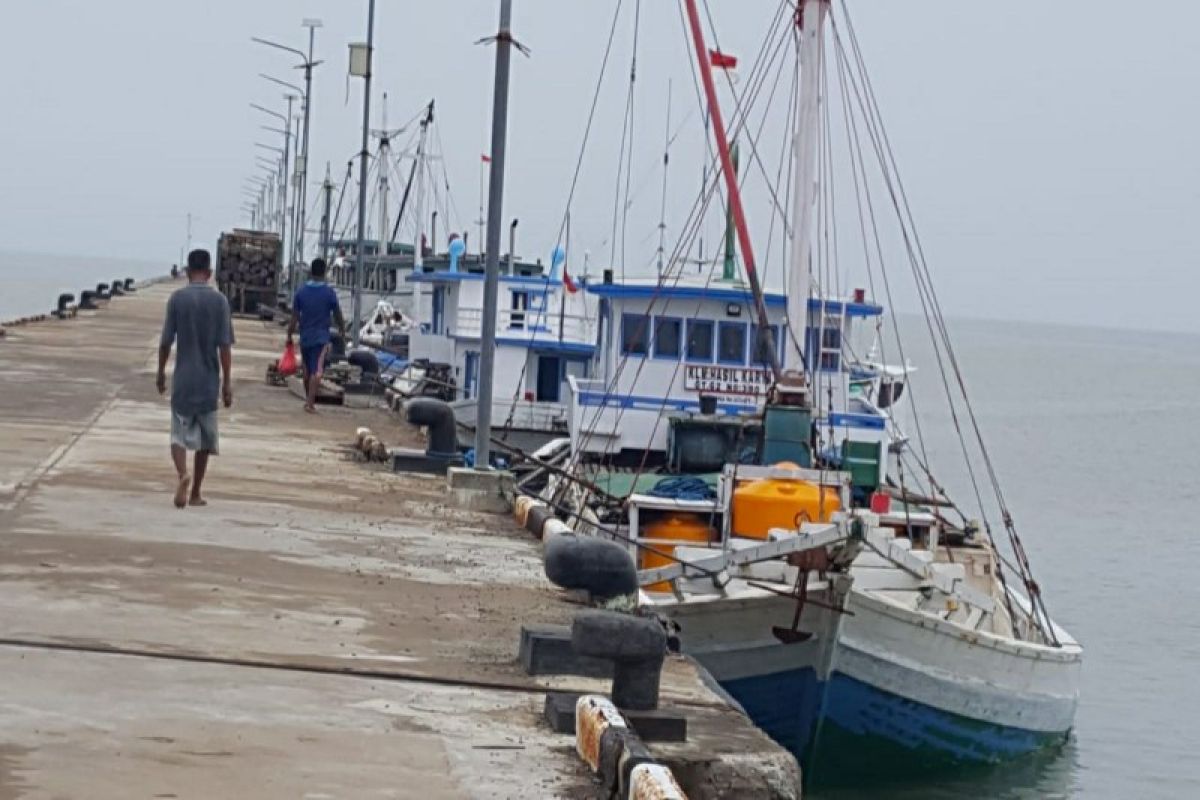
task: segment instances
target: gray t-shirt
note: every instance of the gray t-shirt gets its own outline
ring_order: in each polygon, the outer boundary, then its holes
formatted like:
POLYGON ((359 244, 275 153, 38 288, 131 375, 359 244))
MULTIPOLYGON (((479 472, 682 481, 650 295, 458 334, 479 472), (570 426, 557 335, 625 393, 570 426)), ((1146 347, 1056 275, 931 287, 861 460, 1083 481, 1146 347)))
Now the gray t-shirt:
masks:
POLYGON ((220 385, 219 347, 232 346, 234 339, 230 309, 227 299, 212 287, 205 284, 191 284, 173 292, 168 302, 161 338, 161 347, 177 344, 172 387, 172 411, 190 416, 217 410, 220 385))

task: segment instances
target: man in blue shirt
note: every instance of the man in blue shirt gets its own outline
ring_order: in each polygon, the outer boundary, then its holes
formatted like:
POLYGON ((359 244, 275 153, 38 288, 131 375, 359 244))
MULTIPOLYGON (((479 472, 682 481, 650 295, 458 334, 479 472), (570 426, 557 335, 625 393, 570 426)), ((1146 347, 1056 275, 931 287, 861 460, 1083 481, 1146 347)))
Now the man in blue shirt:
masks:
POLYGON ((300 346, 303 363, 306 394, 305 410, 310 413, 316 413, 315 402, 331 340, 330 329, 332 323, 336 322, 340 334, 345 337, 345 324, 335 290, 325 282, 326 262, 322 259, 314 259, 310 267, 310 280, 296 292, 293 305, 293 312, 287 333, 287 340, 290 345, 298 326, 300 333, 300 346))

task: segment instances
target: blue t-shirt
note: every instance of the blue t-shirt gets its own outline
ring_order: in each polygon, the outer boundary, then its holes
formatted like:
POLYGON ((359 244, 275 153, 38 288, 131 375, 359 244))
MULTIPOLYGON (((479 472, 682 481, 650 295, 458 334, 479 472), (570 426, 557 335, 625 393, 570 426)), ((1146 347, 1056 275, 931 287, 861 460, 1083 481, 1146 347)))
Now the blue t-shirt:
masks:
POLYGON ((334 311, 338 308, 338 299, 335 290, 327 284, 310 280, 295 293, 294 308, 299 317, 300 344, 302 348, 324 345, 330 342, 330 327, 332 323, 334 311))

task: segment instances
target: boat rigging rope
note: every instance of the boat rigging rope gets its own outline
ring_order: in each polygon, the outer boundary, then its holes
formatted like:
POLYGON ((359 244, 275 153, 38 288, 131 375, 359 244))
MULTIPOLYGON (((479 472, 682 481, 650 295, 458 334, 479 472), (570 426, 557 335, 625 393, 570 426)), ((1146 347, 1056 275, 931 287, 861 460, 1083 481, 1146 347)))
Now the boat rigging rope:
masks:
MULTIPOLYGON (((634 21, 631 62, 620 153, 618 159, 617 180, 614 201, 613 233, 610 250, 616 251, 618 204, 621 198, 622 172, 624 170, 624 197, 621 203, 620 218, 621 222, 620 239, 620 262, 622 281, 625 277, 626 249, 626 240, 635 137, 635 97, 640 20, 641 0, 635 0, 634 21), (626 150, 626 135, 628 139, 628 147, 626 150)), ((610 264, 615 263, 615 258, 610 257, 610 264)))
MULTIPOLYGON (((673 277, 672 286, 677 284, 683 274, 682 259, 703 222, 704 213, 710 201, 720 189, 720 173, 715 171, 712 175, 712 185, 694 206, 668 267, 658 282, 655 293, 642 320, 638 338, 645 334, 649 344, 649 331, 644 329, 650 324, 650 313, 661 296, 661 291, 673 277), (679 268, 674 276, 669 273, 677 264, 679 268)), ((753 90, 738 97, 734 113, 735 123, 733 130, 735 135, 748 123, 750 109, 760 93, 770 66, 781 48, 765 45, 751 73, 753 90), (768 52, 773 54, 771 58, 767 58, 768 52)), ((628 361, 628 354, 624 354, 606 390, 606 394, 616 387, 628 361)), ((585 444, 590 440, 605 408, 602 403, 597 409, 590 425, 585 426, 585 444)), ((633 385, 637 382, 651 353, 647 352, 646 357, 640 360, 633 377, 633 385)), ((644 470, 649 453, 644 451, 638 472, 639 477, 644 470)), ((697 99, 703 109, 704 102, 693 74, 693 84, 697 94, 697 99)), ((625 410, 623 405, 618 411, 614 425, 618 427, 625 410)), ((692 44, 686 35, 687 30, 686 23, 681 17, 688 49, 692 44)), ((716 263, 714 259, 706 284, 711 282, 716 263)), ((677 363, 672 378, 673 382, 683 361, 682 357, 677 363)), ((659 412, 666 410, 667 400, 665 396, 659 412)), ((785 29, 780 41, 786 41, 789 33, 785 29)), ((661 413, 655 424, 655 434, 661 421, 661 413)), ((606 448, 606 454, 611 454, 611 439, 606 448)), ((692 317, 699 313, 699 300, 692 317)), ((575 457, 576 462, 583 449, 581 446, 575 457)), ((764 111, 760 132, 767 116, 764 111)))
MULTIPOLYGON (((596 82, 584 132, 566 201, 564 213, 556 238, 556 248, 562 245, 570 214, 570 210, 582 169, 604 79, 611 54, 621 10, 624 0, 618 0, 613 15, 609 33, 596 82)), ((511 426, 516 403, 520 396, 528 368, 527 358, 516 381, 512 404, 504 427, 511 426)), ((535 334, 531 332, 530 342, 535 334)))
MULTIPOLYGON (((846 5, 843 0, 843 15, 846 19, 851 50, 862 77, 866 107, 863 112, 876 129, 876 145, 884 172, 884 177, 894 208, 901 220, 901 230, 922 301, 935 349, 943 348, 957 387, 989 480, 999 506, 1005 528, 1023 581, 1034 609, 1033 621, 1046 639, 1056 646, 1060 644, 1009 510, 992 460, 983 437, 946 324, 916 227, 913 213, 901 180, 893 151, 883 125, 878 105, 846 5)), ((952 404, 956 428, 959 424, 952 404)), ((1003 570, 998 571, 1003 586, 1003 570)), ((1010 595, 1005 584, 1006 602, 1010 595)))
MULTIPOLYGON (((642 320, 638 338, 645 334, 649 345, 649 331, 644 329, 650 324, 650 312, 661 297, 661 291, 670 280, 673 288, 683 276, 682 259, 695 235, 703 223, 704 213, 712 199, 721 190, 720 174, 714 171, 711 177, 711 185, 693 208, 682 234, 679 239, 666 269, 657 284, 656 291, 642 320), (673 276, 670 272, 677 267, 673 276)), ((733 129, 736 135, 747 123, 750 105, 760 90, 763 82, 760 78, 756 83, 757 89, 751 99, 751 103, 743 103, 740 98, 738 107, 735 111, 736 123, 733 129)), ((616 387, 628 361, 628 354, 624 354, 605 393, 611 391, 616 387)), ((597 410, 590 426, 586 427, 588 433, 585 442, 589 440, 605 408, 601 405, 597 410)), ((635 386, 648 359, 644 358, 639 361, 633 379, 635 386)), ((716 256, 711 265, 705 287, 707 288, 713 279, 716 262, 716 256)), ((644 469, 649 452, 644 452, 643 459, 639 468, 639 476, 644 469)), ((614 425, 618 425, 625 410, 623 406, 618 412, 614 425)), ((673 382, 683 361, 682 357, 677 363, 672 378, 673 382)), ((701 302, 698 300, 692 318, 699 313, 701 302)), ((660 411, 665 410, 667 402, 665 396, 660 411)), ((661 417, 656 421, 654 433, 656 433, 661 417)), ((703 103, 697 87, 698 102, 703 103)), ((667 299, 665 304, 669 307, 671 300, 667 299)), ((606 447, 606 454, 610 452, 606 447)))

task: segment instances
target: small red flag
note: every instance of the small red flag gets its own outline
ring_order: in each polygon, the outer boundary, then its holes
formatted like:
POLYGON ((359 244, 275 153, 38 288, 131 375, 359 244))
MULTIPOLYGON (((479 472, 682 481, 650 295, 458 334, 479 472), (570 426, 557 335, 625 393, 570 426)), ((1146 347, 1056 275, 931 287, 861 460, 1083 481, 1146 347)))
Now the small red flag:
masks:
POLYGON ((712 68, 727 69, 732 69, 737 67, 737 57, 715 50, 710 50, 710 60, 712 68))
POLYGON ((481 161, 484 163, 490 163, 491 159, 489 155, 485 154, 481 154, 481 161))
POLYGON ((564 264, 563 273, 563 283, 568 292, 572 294, 576 293, 579 289, 567 271, 564 264))

